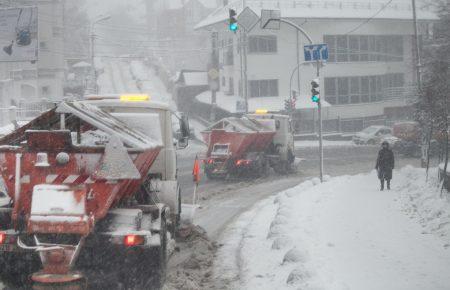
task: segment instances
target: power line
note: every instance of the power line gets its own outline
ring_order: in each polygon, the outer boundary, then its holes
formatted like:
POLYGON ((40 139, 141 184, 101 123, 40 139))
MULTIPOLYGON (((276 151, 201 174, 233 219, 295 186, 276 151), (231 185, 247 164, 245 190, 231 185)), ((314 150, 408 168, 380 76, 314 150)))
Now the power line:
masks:
POLYGON ((346 33, 344 34, 346 35, 352 33, 360 28, 369 22, 382 12, 385 9, 394 1, 392 0, 390 0, 385 4, 373 15, 369 18, 364 21, 353 29, 346 33))

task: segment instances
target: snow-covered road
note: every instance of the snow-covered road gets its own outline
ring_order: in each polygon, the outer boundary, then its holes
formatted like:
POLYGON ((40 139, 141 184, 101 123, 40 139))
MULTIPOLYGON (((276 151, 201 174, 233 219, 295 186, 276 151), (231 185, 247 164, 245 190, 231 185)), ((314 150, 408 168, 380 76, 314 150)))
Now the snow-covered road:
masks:
POLYGON ((375 173, 338 177, 320 185, 314 185, 318 181, 309 181, 257 204, 228 228, 228 234, 218 255, 215 272, 216 279, 223 280, 233 289, 372 289, 377 290, 450 289, 450 212, 447 201, 441 200, 434 194, 424 194, 425 183, 422 170, 408 167, 396 173, 393 190, 380 192, 375 173))

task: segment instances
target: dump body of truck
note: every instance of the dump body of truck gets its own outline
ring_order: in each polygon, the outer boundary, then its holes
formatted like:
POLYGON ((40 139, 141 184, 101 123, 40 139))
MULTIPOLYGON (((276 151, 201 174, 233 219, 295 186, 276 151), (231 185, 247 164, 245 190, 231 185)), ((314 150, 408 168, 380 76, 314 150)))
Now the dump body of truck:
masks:
MULTIPOLYGON (((210 178, 225 177, 229 175, 242 176, 259 176, 267 172, 267 169, 271 167, 278 171, 284 171, 288 164, 293 162, 292 157, 289 161, 283 152, 290 146, 281 138, 281 129, 285 130, 289 128, 286 124, 281 125, 282 122, 288 123, 288 117, 279 115, 267 115, 267 118, 256 115, 250 115, 240 118, 231 117, 223 119, 217 122, 202 132, 203 137, 208 146, 205 162, 205 174, 210 178)), ((293 158, 293 145, 290 153, 293 158)))
MULTIPOLYGON (((27 282, 43 285, 57 285, 85 281, 94 269, 109 271, 131 287, 158 288, 163 280, 166 259, 167 229, 170 222, 170 207, 153 199, 151 189, 154 176, 149 175, 150 170, 164 146, 161 134, 152 136, 146 135, 130 127, 124 122, 93 105, 85 102, 73 102, 60 104, 23 127, 0 140, 0 163, 2 180, 12 201, 12 206, 0 209, 0 262, 3 266, 0 270, 1 279, 12 283, 27 282), (29 274, 32 280, 27 281, 29 274)), ((151 126, 160 126, 157 122, 151 126)))

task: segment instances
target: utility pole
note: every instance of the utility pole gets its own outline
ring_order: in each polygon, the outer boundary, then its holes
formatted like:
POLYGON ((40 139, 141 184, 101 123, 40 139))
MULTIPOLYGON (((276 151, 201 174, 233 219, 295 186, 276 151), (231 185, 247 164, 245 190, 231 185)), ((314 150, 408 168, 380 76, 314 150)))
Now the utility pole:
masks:
MULTIPOLYGON (((296 28, 296 41, 297 59, 297 67, 300 67, 300 45, 299 40, 300 42, 299 36, 299 32, 296 28)), ((298 92, 300 95, 300 85, 301 87, 300 80, 300 68, 298 68, 297 71, 297 84, 298 92)))
MULTIPOLYGON (((323 181, 323 143, 322 128, 323 130, 322 121, 322 112, 321 97, 320 97, 317 104, 318 104, 318 110, 319 130, 319 154, 320 156, 319 160, 320 164, 320 179, 322 183, 323 181)), ((320 82, 320 61, 317 61, 317 71, 316 75, 320 82)))
POLYGON ((111 18, 110 14, 105 16, 101 16, 99 17, 91 23, 89 32, 90 36, 90 59, 91 63, 92 81, 92 89, 94 93, 98 93, 97 78, 97 74, 95 66, 95 25, 99 23, 100 22, 105 21, 111 18))
POLYGON ((220 86, 219 81, 219 74, 218 51, 218 32, 213 32, 212 35, 211 42, 212 46, 211 55, 208 72, 208 80, 211 92, 211 101, 210 122, 214 122, 216 118, 217 96, 217 92, 220 86))
POLYGON ((247 34, 245 30, 243 33, 244 37, 243 38, 243 63, 244 67, 243 71, 244 79, 244 84, 243 89, 244 89, 245 109, 245 113, 248 114, 249 112, 248 93, 248 76, 247 72, 248 68, 247 57, 247 44, 248 40, 247 39, 247 34))
MULTIPOLYGON (((417 84, 417 90, 420 95, 422 86, 421 83, 421 62, 420 55, 419 36, 417 20, 416 5, 416 1, 412 0, 413 23, 414 33, 414 51, 416 63, 415 64, 417 84)), ((424 168, 426 167, 429 151, 428 144, 428 140, 427 142, 429 132, 426 130, 422 130, 421 136, 422 141, 421 148, 421 167, 424 168)))
POLYGON ((412 0, 413 21, 414 28, 414 32, 415 46, 414 50, 416 61, 416 70, 418 89, 420 92, 421 88, 421 63, 420 54, 419 37, 417 20, 416 7, 416 1, 412 0))

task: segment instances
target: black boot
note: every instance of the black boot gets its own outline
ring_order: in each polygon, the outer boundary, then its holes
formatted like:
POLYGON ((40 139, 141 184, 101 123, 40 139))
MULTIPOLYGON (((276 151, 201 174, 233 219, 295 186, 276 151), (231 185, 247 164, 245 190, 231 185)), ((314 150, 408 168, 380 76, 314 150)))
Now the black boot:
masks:
POLYGON ((380 191, 383 191, 384 189, 384 179, 381 179, 380 182, 381 184, 380 191))
POLYGON ((390 180, 387 180, 387 190, 390 190, 390 180))

